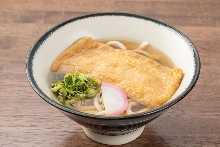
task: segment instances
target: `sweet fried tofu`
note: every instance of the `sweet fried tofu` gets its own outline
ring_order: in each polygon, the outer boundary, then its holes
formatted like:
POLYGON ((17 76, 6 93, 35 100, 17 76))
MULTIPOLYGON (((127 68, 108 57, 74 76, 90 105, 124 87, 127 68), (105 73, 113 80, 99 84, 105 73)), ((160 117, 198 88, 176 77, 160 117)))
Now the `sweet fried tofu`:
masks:
POLYGON ((163 65, 152 59, 145 56, 139 54, 131 50, 121 49, 115 49, 107 45, 98 42, 90 38, 86 38, 85 44, 80 40, 73 45, 74 46, 67 49, 57 57, 52 66, 52 70, 64 73, 69 72, 78 71, 88 75, 104 82, 108 82, 116 85, 122 88, 128 95, 132 100, 139 102, 143 104, 148 107, 157 107, 163 104, 170 99, 180 85, 183 75, 182 69, 176 68, 171 68, 163 65))

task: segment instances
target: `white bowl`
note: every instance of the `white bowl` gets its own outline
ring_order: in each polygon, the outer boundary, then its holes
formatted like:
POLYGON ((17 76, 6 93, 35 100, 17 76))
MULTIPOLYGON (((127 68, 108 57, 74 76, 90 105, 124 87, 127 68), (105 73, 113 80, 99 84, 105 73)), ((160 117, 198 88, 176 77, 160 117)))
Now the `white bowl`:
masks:
POLYGON ((101 13, 97 14, 92 14, 71 19, 54 27, 43 35, 30 51, 28 55, 27 66, 27 74, 33 88, 45 101, 59 109, 72 119, 82 125, 87 135, 95 141, 107 144, 123 144, 135 139, 140 135, 143 130, 145 124, 150 121, 159 116, 163 111, 177 103, 179 101, 189 93, 195 84, 199 76, 200 66, 199 56, 197 51, 188 37, 173 27, 154 19, 138 15, 123 13, 101 13), (180 86, 176 92, 168 102, 161 107, 148 112, 126 116, 116 117, 105 117, 88 114, 67 108, 54 101, 54 96, 50 90, 50 66, 55 57, 73 42, 84 36, 91 36, 98 39, 112 39, 116 40, 118 39, 129 40, 139 42, 147 41, 152 45, 163 52, 171 58, 176 65, 176 66, 184 70, 184 77, 180 86))

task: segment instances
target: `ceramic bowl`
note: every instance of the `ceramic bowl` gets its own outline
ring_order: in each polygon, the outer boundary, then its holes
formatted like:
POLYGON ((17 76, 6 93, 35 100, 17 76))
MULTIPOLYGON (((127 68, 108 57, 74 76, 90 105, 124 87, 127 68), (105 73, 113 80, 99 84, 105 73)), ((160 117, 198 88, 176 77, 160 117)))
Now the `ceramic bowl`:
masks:
POLYGON ((27 58, 27 76, 35 92, 44 100, 49 104, 58 109, 71 119, 78 123, 83 129, 88 137, 98 142, 106 144, 117 145, 123 144, 131 141, 137 138, 142 132, 146 124, 159 116, 169 108, 174 105, 186 96, 193 88, 199 76, 200 66, 199 56, 197 50, 188 37, 173 27, 168 25, 165 23, 151 18, 137 15, 124 13, 100 13, 98 14, 92 14, 71 19, 60 24, 52 28, 39 39, 29 51, 27 58), (116 117, 110 117, 98 116, 77 111, 66 107, 56 102, 53 95, 50 90, 51 75, 50 68, 51 64, 55 57, 72 43, 72 42, 83 36, 91 36, 98 39, 121 39, 139 42, 146 41, 163 52, 172 59, 174 63, 184 71, 184 77, 180 86, 176 92, 168 102, 162 106, 151 111, 126 116, 116 117))

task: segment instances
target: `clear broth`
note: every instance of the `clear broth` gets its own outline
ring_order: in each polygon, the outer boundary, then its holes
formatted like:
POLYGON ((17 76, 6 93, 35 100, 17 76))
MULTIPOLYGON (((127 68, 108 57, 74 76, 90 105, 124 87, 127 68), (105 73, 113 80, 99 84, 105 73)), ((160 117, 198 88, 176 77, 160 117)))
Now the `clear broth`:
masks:
MULTIPOLYGON (((161 51, 149 44, 145 49, 145 51, 149 54, 151 58, 155 59, 155 60, 164 65, 170 67, 175 67, 175 66, 171 59, 165 54, 161 51)), ((94 105, 94 99, 89 99, 82 102, 80 102, 73 104, 72 108, 82 112, 94 114, 99 115, 101 115, 94 105)), ((148 108, 144 106, 144 105, 131 100, 130 98, 129 101, 129 108, 127 112, 123 115, 127 115, 135 113, 139 113, 144 111, 148 111, 152 108, 148 108)), ((116 40, 124 44, 128 50, 134 50, 139 47, 140 43, 132 41, 122 40, 116 40)), ((99 40, 104 43, 105 43, 113 40, 99 40)), ((59 74, 54 76, 57 78, 55 78, 56 80, 60 78, 59 74)))

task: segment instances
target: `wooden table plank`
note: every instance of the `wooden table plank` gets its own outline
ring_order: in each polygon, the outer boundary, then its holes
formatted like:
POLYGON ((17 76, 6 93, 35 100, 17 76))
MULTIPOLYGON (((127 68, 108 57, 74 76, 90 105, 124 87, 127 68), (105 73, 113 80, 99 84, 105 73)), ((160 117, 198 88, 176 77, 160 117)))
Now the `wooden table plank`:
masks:
POLYGON ((0 147, 64 147, 105 146, 92 141, 85 136, 78 125, 47 104, 36 95, 27 81, 25 73, 25 59, 27 51, 45 31, 56 24, 75 16, 97 12, 112 11, 130 12, 144 15, 159 19, 177 27, 180 30, 184 32, 193 40, 199 51, 201 57, 202 65, 201 76, 195 88, 187 97, 156 120, 148 124, 141 137, 131 143, 123 146, 135 146, 170 147, 175 146, 182 147, 186 146, 191 147, 220 147, 220 72, 219 67, 220 61, 220 54, 219 50, 220 42, 220 0, 196 0, 192 1, 178 0, 95 0, 63 0, 40 0, 36 1, 26 0, 0 0, 0 98, 2 102, 0 109, 0 147))

